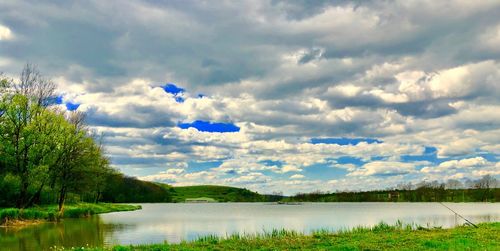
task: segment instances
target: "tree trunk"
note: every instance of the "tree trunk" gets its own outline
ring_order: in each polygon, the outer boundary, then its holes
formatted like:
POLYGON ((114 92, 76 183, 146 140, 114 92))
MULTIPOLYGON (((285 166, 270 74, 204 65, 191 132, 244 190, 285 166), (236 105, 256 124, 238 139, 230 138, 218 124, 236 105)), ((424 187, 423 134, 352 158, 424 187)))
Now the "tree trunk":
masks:
POLYGON ((95 198, 94 203, 98 203, 101 196, 101 192, 98 190, 97 190, 95 198))
POLYGON ((43 189, 44 185, 44 183, 43 182, 37 191, 30 199, 27 204, 28 207, 33 205, 34 204, 38 202, 39 203, 40 201, 41 193, 43 189))
POLYGON ((58 202, 58 206, 59 212, 63 212, 66 193, 66 188, 63 186, 60 190, 58 202))
POLYGON ((27 176, 23 175, 21 175, 21 187, 19 197, 16 203, 16 207, 19 208, 25 208, 26 199, 27 195, 28 185, 27 176))
POLYGON ((482 197, 482 201, 486 202, 488 201, 489 189, 490 188, 486 188, 484 192, 482 197))
POLYGON ((21 188, 20 195, 17 207, 20 208, 25 208, 26 206, 27 199, 28 195, 29 178, 28 163, 28 151, 26 147, 26 145, 24 151, 23 149, 23 154, 22 165, 20 166, 21 174, 21 188))

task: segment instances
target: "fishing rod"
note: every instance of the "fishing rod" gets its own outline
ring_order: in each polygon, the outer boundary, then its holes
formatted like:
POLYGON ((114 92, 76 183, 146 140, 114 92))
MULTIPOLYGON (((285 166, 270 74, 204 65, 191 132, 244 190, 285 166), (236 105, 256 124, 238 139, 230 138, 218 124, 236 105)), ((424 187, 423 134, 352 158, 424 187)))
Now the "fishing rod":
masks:
POLYGON ((477 228, 479 227, 464 217, 453 210, 444 204, 445 203, 439 202, 440 204, 446 208, 451 211, 456 215, 463 219, 464 220, 468 223, 476 228, 477 228))

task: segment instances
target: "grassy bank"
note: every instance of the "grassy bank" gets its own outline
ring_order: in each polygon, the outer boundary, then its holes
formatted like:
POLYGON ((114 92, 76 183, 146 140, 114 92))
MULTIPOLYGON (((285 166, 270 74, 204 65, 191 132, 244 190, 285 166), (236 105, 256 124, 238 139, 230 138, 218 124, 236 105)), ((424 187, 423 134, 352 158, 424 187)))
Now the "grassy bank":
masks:
POLYGON ((165 244, 130 246, 116 246, 110 249, 103 249, 99 248, 93 250, 113 250, 117 251, 140 250, 153 250, 157 251, 166 250, 430 250, 497 250, 500 245, 500 222, 479 224, 479 228, 469 227, 464 226, 451 229, 413 227, 400 225, 392 226, 382 223, 370 228, 361 227, 335 233, 327 231, 317 231, 310 235, 304 235, 293 231, 277 230, 257 235, 233 235, 223 238, 212 236, 204 237, 192 242, 185 242, 178 244, 165 244))
POLYGON ((8 208, 0 209, 0 225, 22 225, 28 222, 49 221, 53 221, 59 218, 76 218, 90 216, 90 215, 121 211, 127 211, 138 210, 142 206, 120 204, 98 203, 100 204, 84 203, 80 203, 78 204, 70 204, 65 206, 63 215, 59 215, 57 208, 57 205, 42 206, 23 209, 13 208, 8 208))

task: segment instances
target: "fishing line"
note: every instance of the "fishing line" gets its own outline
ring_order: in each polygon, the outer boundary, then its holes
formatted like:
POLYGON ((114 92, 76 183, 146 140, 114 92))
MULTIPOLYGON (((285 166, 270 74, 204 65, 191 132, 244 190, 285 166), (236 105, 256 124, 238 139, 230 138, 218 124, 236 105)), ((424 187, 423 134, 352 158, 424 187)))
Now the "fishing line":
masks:
POLYGON ((456 215, 463 219, 464 220, 468 223, 476 228, 477 228, 479 227, 464 217, 453 210, 441 202, 439 202, 440 204, 446 208, 451 211, 456 215))

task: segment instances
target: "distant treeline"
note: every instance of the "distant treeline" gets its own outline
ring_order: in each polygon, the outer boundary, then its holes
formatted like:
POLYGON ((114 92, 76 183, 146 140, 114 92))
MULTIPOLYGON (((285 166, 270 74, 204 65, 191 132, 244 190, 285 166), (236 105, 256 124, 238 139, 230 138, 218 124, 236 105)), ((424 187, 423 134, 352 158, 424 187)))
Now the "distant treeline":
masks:
POLYGON ((174 202, 183 202, 189 198, 195 198, 206 197, 211 198, 219 202, 267 202, 278 201, 282 199, 283 197, 279 195, 262 195, 258 193, 242 188, 231 187, 225 186, 203 185, 198 186, 172 187, 171 186, 170 191, 174 202))
POLYGON ((172 202, 171 188, 167 186, 145 181, 142 181, 132 177, 128 177, 121 174, 109 175, 107 179, 107 184, 104 190, 100 201, 118 203, 131 203, 154 202, 172 202))
POLYGON ((500 202, 500 188, 497 188, 497 180, 493 177, 488 175, 477 181, 470 181, 463 184, 456 180, 451 180, 446 183, 432 182, 423 182, 417 185, 407 184, 400 184, 397 188, 377 191, 362 191, 358 192, 348 191, 339 191, 331 193, 318 191, 310 193, 300 193, 293 196, 284 198, 283 201, 306 202, 500 202))

